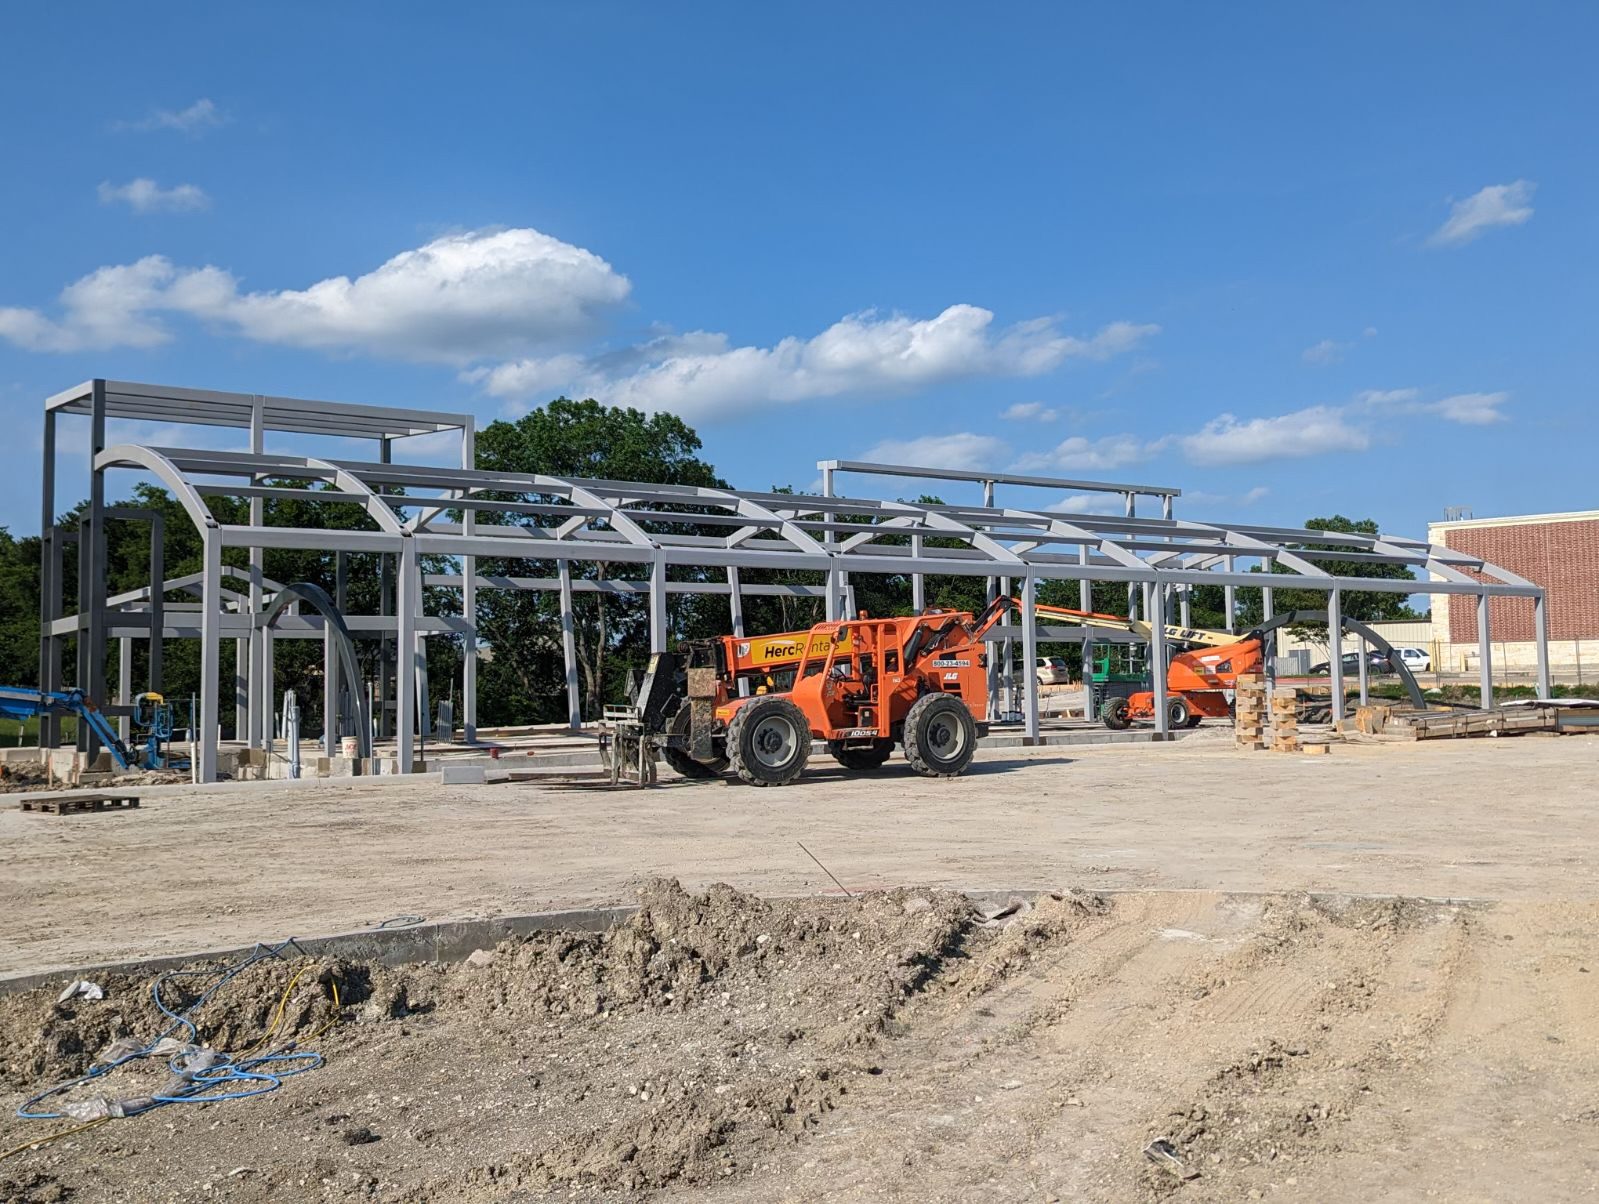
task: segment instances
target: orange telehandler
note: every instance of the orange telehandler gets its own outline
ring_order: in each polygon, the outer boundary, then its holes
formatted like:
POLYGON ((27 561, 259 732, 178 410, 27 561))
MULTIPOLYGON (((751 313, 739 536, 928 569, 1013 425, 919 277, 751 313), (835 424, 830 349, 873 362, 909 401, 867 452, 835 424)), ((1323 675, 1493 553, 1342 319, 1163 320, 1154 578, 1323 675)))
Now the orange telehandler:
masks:
POLYGON ((614 781, 653 782, 656 751, 683 776, 709 779, 730 768, 744 781, 760 786, 789 784, 805 769, 813 739, 823 740, 836 760, 848 769, 867 772, 882 766, 898 743, 914 770, 928 777, 954 777, 966 771, 985 726, 976 718, 986 710, 988 657, 982 639, 1011 603, 1000 597, 979 614, 931 609, 909 617, 853 619, 819 624, 808 631, 756 638, 726 636, 683 643, 675 652, 654 654, 629 707, 607 708, 600 742, 614 781), (740 681, 755 692, 740 695, 740 681))

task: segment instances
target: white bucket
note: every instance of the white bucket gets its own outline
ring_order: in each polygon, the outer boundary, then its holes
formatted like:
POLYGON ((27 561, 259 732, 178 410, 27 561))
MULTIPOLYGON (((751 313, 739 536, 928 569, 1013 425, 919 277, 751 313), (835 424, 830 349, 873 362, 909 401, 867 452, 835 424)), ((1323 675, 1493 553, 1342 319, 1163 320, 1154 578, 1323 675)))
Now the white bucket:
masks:
POLYGON ((358 738, 351 736, 345 736, 340 738, 340 753, 344 758, 353 759, 358 756, 358 738))

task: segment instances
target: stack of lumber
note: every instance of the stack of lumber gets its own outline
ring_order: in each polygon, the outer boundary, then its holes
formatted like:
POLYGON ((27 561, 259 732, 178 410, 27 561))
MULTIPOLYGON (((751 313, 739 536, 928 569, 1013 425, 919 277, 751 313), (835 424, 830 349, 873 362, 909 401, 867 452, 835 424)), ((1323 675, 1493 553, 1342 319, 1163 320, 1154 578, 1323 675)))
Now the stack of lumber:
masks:
POLYGON ((1242 674, 1237 677, 1234 703, 1235 719, 1235 739, 1238 747, 1258 750, 1266 747, 1264 739, 1267 716, 1267 699, 1265 679, 1262 674, 1242 674))
MULTIPOLYGON (((1366 722, 1383 735, 1413 740, 1486 736, 1505 736, 1544 732, 1563 732, 1595 729, 1581 722, 1583 709, 1548 706, 1520 706, 1481 710, 1396 711, 1388 709, 1379 727, 1375 714, 1366 722)), ((1362 717, 1357 710, 1357 724, 1362 717)))
POLYGON ((1293 686, 1283 686, 1271 690, 1270 709, 1272 736, 1272 750, 1282 752, 1296 752, 1300 750, 1298 708, 1298 692, 1293 686))

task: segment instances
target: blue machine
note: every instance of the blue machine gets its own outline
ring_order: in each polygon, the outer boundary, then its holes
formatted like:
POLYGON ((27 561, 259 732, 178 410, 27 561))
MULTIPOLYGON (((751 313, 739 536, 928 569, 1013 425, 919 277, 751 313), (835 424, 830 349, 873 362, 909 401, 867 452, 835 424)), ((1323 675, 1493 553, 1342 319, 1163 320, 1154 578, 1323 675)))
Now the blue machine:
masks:
POLYGON ((119 769, 181 769, 188 765, 171 757, 169 745, 175 731, 173 706, 159 693, 144 693, 135 698, 132 723, 143 743, 142 755, 136 756, 123 742, 102 711, 79 690, 44 692, 30 688, 0 686, 0 717, 23 721, 40 715, 71 716, 89 728, 108 751, 119 769))

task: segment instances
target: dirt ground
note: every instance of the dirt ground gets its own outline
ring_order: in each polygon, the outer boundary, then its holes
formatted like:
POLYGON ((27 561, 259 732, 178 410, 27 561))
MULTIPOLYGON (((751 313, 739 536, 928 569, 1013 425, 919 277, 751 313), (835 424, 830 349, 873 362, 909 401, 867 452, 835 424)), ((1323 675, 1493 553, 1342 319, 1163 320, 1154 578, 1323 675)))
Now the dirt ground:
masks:
MULTIPOLYGON (((642 794, 529 784, 484 788, 396 785, 155 799, 131 815, 0 815, 0 954, 11 972, 361 928, 402 912, 438 919, 642 899, 638 916, 608 934, 538 933, 452 966, 267 961, 232 980, 195 1013, 203 1043, 234 1050, 298 1039, 328 1060, 262 1098, 201 1106, 178 1103, 0 1160, 0 1199, 24 1201, 372 1200, 398 1204, 558 1199, 1139 1201, 1580 1199, 1599 1194, 1599 835, 1591 823, 1599 741, 1581 737, 1338 748, 1326 759, 1238 751, 1204 732, 1179 744, 991 755, 967 779, 930 783, 892 767, 876 781, 826 773, 787 791, 684 784, 642 794), (1036 906, 990 919, 944 887, 1052 887, 1036 906), (794 843, 807 845, 862 898, 845 899, 794 843), (1167 1166, 1145 1156, 1155 1141, 1170 1143, 1167 1166)), ((117 1037, 161 1033, 147 977, 100 976, 106 999, 54 1002, 64 982, 0 998, 0 1153, 64 1126, 9 1115, 29 1094, 82 1070, 117 1037)), ((139 1062, 66 1097, 147 1093, 166 1068, 139 1062)))
POLYGON ((363 929, 402 913, 440 920, 625 902, 640 876, 672 876, 694 890, 719 881, 765 896, 836 890, 798 845, 802 843, 851 889, 918 884, 955 888, 1053 888, 1069 882, 1097 889, 1325 890, 1442 897, 1599 899, 1599 828, 1591 822, 1599 787, 1599 739, 1587 736, 1340 746, 1327 758, 1235 750, 1226 730, 1202 729, 1172 746, 1117 745, 986 752, 960 780, 932 782, 914 775, 897 757, 874 777, 823 768, 785 790, 670 781, 654 791, 565 788, 540 782, 461 788, 374 780, 342 789, 272 790, 149 798, 135 813, 58 816, 0 811, 0 975, 363 929))
MULTIPOLYGON (((1599 908, 1592 904, 1471 905, 1209 892, 1065 893, 988 924, 957 895, 905 890, 859 898, 764 902, 723 887, 693 898, 672 883, 650 883, 636 918, 605 936, 539 933, 450 967, 315 963, 294 983, 295 965, 268 963, 233 980, 196 1014, 202 1036, 220 1048, 246 1047, 287 999, 277 1039, 300 1037, 329 1060, 262 1099, 180 1106, 105 1124, 0 1163, 0 1192, 9 1200, 372 1200, 403 1204, 579 1197, 737 1202, 893 1199, 1115 1201, 1572 1199, 1599 1189, 1599 908), (343 1022, 313 1037, 334 1015, 332 985, 342 984, 343 1022), (1157 1167, 1142 1151, 1161 1140, 1176 1161, 1157 1167)), ((0 999, 8 1096, 79 1072, 115 1036, 160 1031, 143 981, 113 978, 103 1000, 56 1006, 52 989, 0 999)), ((66 1098, 148 1091, 120 1071, 66 1098)), ((54 1124, 0 1120, 0 1147, 54 1128, 54 1124)))

